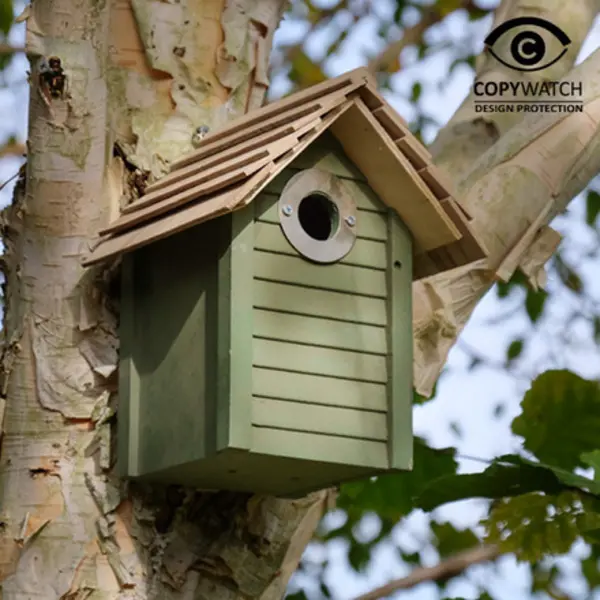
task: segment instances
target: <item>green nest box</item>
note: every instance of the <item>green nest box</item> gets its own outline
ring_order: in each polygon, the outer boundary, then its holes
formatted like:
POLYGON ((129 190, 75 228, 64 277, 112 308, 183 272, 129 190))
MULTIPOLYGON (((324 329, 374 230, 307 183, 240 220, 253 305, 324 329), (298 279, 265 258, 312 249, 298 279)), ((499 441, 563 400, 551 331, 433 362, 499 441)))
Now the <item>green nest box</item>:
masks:
POLYGON ((119 462, 122 476, 210 489, 226 489, 288 496, 387 471, 412 468, 412 348, 411 285, 417 279, 461 266, 486 256, 469 227, 469 216, 459 207, 426 150, 409 132, 405 123, 376 92, 365 70, 360 69, 264 107, 207 136, 195 152, 173 164, 171 172, 148 187, 144 196, 125 208, 120 218, 101 232, 104 236, 84 264, 93 264, 122 254, 119 462))

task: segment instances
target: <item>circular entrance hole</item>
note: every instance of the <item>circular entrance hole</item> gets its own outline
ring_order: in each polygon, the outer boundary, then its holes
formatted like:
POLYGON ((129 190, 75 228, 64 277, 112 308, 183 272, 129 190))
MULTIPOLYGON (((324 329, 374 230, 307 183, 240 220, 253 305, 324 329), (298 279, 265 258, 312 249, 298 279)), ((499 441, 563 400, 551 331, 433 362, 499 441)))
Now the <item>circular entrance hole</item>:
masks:
POLYGON ((315 240, 322 241, 328 240, 334 235, 337 230, 339 222, 339 212, 336 205, 328 198, 321 194, 315 193, 307 196, 300 201, 298 208, 298 217, 300 224, 306 233, 315 240))

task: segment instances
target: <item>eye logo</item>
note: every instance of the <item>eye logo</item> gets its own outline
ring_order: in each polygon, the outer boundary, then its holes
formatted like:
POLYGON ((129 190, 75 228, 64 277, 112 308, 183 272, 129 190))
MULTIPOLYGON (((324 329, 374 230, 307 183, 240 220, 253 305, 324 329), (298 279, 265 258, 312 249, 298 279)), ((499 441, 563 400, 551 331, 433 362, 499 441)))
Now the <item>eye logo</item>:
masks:
POLYGON ((488 35, 484 41, 488 51, 501 63, 510 69, 529 72, 541 70, 549 67, 558 61, 567 51, 571 40, 562 30, 552 23, 542 18, 525 16, 508 20, 497 27, 488 35), (512 64, 505 60, 494 51, 493 46, 508 32, 517 28, 523 28, 528 27, 515 34, 509 45, 509 54, 517 64, 512 64), (546 38, 550 33, 562 46, 562 50, 558 56, 545 62, 547 51, 547 44, 540 32, 535 30, 539 28, 546 31, 546 38))

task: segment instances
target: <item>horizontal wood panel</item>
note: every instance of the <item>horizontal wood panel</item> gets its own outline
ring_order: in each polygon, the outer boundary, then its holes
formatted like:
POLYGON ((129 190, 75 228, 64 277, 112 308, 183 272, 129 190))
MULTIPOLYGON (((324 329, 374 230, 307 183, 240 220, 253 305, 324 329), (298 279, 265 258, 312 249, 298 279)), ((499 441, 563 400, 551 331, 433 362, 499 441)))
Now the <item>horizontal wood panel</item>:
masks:
POLYGON ((385 469, 388 467, 387 446, 386 442, 381 442, 290 431, 259 427, 254 426, 252 430, 252 452, 330 463, 336 463, 385 469))
MULTIPOLYGON (((386 214, 388 210, 387 206, 380 200, 378 196, 367 183, 350 179, 345 177, 341 177, 349 192, 355 200, 356 204, 359 209, 371 211, 386 214)), ((273 179, 265 188, 266 192, 278 195, 282 192, 289 179, 303 169, 295 168, 296 163, 292 162, 290 167, 286 168, 283 172, 273 179)))
POLYGON ((366 182, 366 178, 358 168, 345 155, 342 150, 331 147, 333 140, 330 140, 330 145, 319 144, 319 139, 305 149, 292 164, 295 169, 302 169, 317 168, 335 175, 349 178, 360 181, 366 182))
POLYGON ((380 441, 384 441, 388 439, 387 430, 386 415, 382 413, 373 413, 345 408, 313 405, 282 400, 253 397, 252 402, 252 425, 313 433, 317 433, 380 441))
MULTIPOLYGON (((356 213, 357 223, 355 228, 358 239, 369 239, 385 242, 387 238, 388 227, 387 222, 387 215, 360 209, 356 213)), ((263 192, 254 202, 256 213, 256 217, 259 221, 268 223, 279 224, 280 220, 278 205, 277 203, 279 195, 263 192)))
POLYGON ((383 383, 387 382, 387 370, 386 357, 382 356, 348 351, 311 346, 306 346, 289 343, 254 338, 253 345, 253 366, 336 377, 383 383))
MULTIPOLYGON (((255 277, 271 281, 289 283, 322 289, 340 291, 360 295, 382 298, 386 298, 386 275, 385 271, 341 264, 327 265, 313 264, 302 258, 256 250, 254 257, 255 277)), ((336 298, 332 297, 328 302, 334 302, 336 298)))
POLYGON ((361 382, 299 373, 282 372, 274 370, 254 367, 252 381, 252 393, 256 396, 276 398, 301 402, 310 402, 327 405, 374 411, 385 413, 387 409, 387 391, 386 384, 361 382))
POLYGON ((281 311, 311 316, 317 316, 336 319, 344 321, 385 326, 387 322, 386 300, 337 292, 320 290, 292 285, 255 280, 253 292, 253 299, 254 307, 281 311))
MULTIPOLYGON (((386 270, 387 261, 386 244, 379 241, 357 239, 349 253, 339 261, 339 264, 346 264, 386 270)), ((255 249, 269 251, 298 257, 298 252, 288 241, 280 226, 276 224, 257 222, 254 227, 255 237, 255 249)), ((326 265, 325 268, 331 268, 336 265, 326 265)), ((324 266, 313 265, 322 270, 324 266)))
POLYGON ((387 353, 386 329, 382 327, 369 325, 361 325, 326 319, 288 314, 259 309, 255 309, 253 314, 254 330, 255 336, 283 341, 296 342, 363 352, 369 352, 383 354, 387 353))

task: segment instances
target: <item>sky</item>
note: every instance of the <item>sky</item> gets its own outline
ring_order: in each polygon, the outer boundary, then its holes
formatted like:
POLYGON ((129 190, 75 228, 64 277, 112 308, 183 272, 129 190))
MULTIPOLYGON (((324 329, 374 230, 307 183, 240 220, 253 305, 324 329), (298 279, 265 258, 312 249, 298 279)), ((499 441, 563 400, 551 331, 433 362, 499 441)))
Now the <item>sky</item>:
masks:
MULTIPOLYGON (((503 363, 508 344, 516 337, 532 330, 518 297, 500 303, 492 291, 480 304, 451 354, 435 400, 415 410, 415 432, 437 447, 456 446, 462 458, 461 470, 465 472, 483 470, 486 459, 518 450, 518 441, 510 433, 510 422, 519 412, 519 402, 534 376, 550 366, 572 369, 588 377, 600 377, 600 353, 591 341, 588 323, 581 321, 572 326, 563 345, 556 341, 564 334, 561 324, 577 304, 577 299, 563 291, 554 295, 549 316, 532 335, 532 342, 516 374, 508 374, 502 369, 483 367, 468 372, 471 349, 491 363, 503 363), (493 418, 499 406, 503 407, 501 418, 493 418), (501 324, 497 323, 499 315, 509 315, 501 324)), ((440 83, 447 73, 452 54, 443 52, 417 64, 414 50, 408 48, 402 56, 403 70, 392 78, 393 92, 386 95, 391 104, 409 122, 416 114, 407 98, 415 80, 424 85, 419 107, 441 125, 447 121, 468 93, 474 75, 468 67, 459 67, 442 88, 440 83)), ((365 574, 358 575, 349 568, 343 544, 332 544, 328 550, 329 566, 326 578, 336 600, 348 600, 409 572, 399 562, 393 544, 381 545, 365 574)), ((598 241, 582 223, 583 203, 580 197, 552 225, 565 235, 565 255, 582 266, 581 271, 592 295, 600 300, 600 284, 595 261, 584 257, 587 250, 598 246, 598 241)), ((25 139, 27 94, 26 75, 27 61, 19 56, 5 77, 6 87, 0 89, 0 114, 10 116, 0 122, 0 140, 8 122, 13 128, 16 122, 21 139, 25 139)), ((327 75, 334 76, 365 64, 365 56, 382 50, 375 34, 377 23, 366 18, 348 37, 337 55, 327 61, 327 75)), ((525 593, 528 583, 527 570, 518 566, 511 557, 500 559, 497 571, 485 566, 475 566, 469 571, 475 581, 490 582, 499 599, 514 600, 530 597, 525 593)), ((491 22, 470 24, 465 16, 455 15, 431 32, 432 40, 451 40, 456 48, 466 46, 481 50, 491 22)), ((433 514, 437 521, 449 520, 458 527, 474 526, 485 511, 482 502, 468 501, 440 508, 433 514)), ((416 512, 394 529, 394 538, 407 548, 419 549, 428 531, 424 514, 416 512)), ((284 19, 275 37, 275 47, 303 37, 306 29, 289 19, 284 19)), ((575 561, 566 558, 559 561, 569 575, 563 583, 575 600, 583 597, 585 590, 578 581, 575 561)), ((404 600, 432 600, 438 598, 435 586, 426 584, 402 594, 404 600)), ((306 49, 310 57, 318 57, 332 31, 326 29, 310 41, 306 49)), ((451 583, 449 596, 477 597, 476 588, 463 580, 451 583)), ((580 55, 581 60, 600 46, 600 21, 595 26, 580 55)), ((21 160, 0 160, 0 185, 16 173, 21 160)), ((276 98, 290 89, 285 75, 274 74, 269 97, 276 98)), ((377 521, 367 519, 360 533, 368 537, 377 532, 377 521)), ((11 39, 16 45, 23 42, 23 29, 21 25, 11 32, 11 39)), ((378 0, 377 9, 381 14, 394 9, 390 0, 378 0)), ((10 183, 0 193, 0 204, 9 202, 13 187, 10 183)), ((435 553, 424 552, 423 559, 429 565, 438 561, 435 553)), ((434 138, 435 127, 424 131, 427 142, 434 138)), ((340 515, 335 513, 328 518, 329 524, 339 523, 340 515)), ((307 556, 317 561, 325 558, 314 551, 307 556)), ((557 290, 559 285, 550 277, 548 289, 557 290)), ((344 18, 342 14, 333 27, 343 25, 344 18)), ((585 556, 584 546, 574 551, 585 556)))

